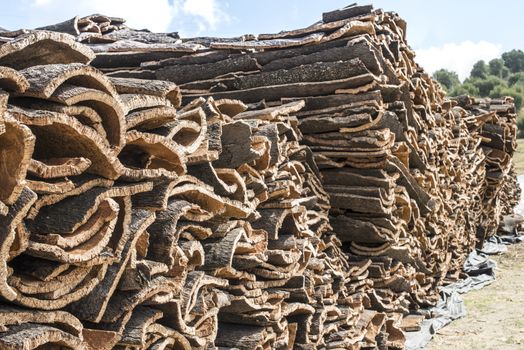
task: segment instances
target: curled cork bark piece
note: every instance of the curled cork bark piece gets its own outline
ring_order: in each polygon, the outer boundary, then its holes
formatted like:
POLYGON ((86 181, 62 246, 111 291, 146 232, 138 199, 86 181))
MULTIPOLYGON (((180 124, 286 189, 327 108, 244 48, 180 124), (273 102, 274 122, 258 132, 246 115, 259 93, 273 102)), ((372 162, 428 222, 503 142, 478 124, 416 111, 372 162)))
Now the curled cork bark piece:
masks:
MULTIPOLYGON (((43 280, 39 280, 33 276, 24 275, 21 273, 16 273, 11 276, 9 280, 10 284, 21 293, 33 296, 36 294, 43 299, 54 299, 74 289, 85 277, 88 273, 90 269, 85 267, 77 268, 69 266, 65 271, 54 277, 43 280), (67 283, 67 287, 62 284, 67 283)), ((18 264, 18 260, 24 258, 22 257, 13 262, 13 266, 18 270, 21 265, 18 264)), ((42 261, 43 260, 35 259, 36 260, 42 261)))
POLYGON ((76 36, 80 34, 79 27, 79 18, 80 17, 76 16, 66 21, 65 21, 55 24, 37 28, 39 30, 45 30, 64 33, 76 36))
POLYGON ((173 105, 166 99, 160 96, 137 94, 121 94, 120 97, 126 115, 134 111, 138 111, 142 109, 149 108, 161 107, 165 106, 169 107, 173 105))
POLYGON ((76 42, 72 36, 60 33, 48 31, 34 31, 27 34, 23 34, 0 46, 0 65, 11 67, 17 69, 46 64, 57 64, 82 63, 86 64, 94 58, 94 53, 84 45, 76 42))
POLYGON ((163 304, 172 299, 174 292, 180 289, 176 282, 170 279, 160 276, 151 281, 147 286, 139 291, 119 291, 112 296, 105 312, 100 321, 109 329, 121 332, 129 320, 132 315, 132 310, 137 306, 147 301, 154 305, 163 304))
POLYGON ((212 42, 210 47, 214 49, 255 49, 259 50, 264 49, 274 49, 291 47, 298 46, 302 46, 308 44, 316 43, 320 41, 324 35, 320 33, 313 33, 303 37, 287 39, 277 39, 265 40, 253 41, 231 42, 212 42))
POLYGON ((11 273, 7 263, 12 257, 10 254, 11 248, 16 239, 16 229, 22 222, 30 207, 36 201, 36 194, 27 188, 23 188, 16 202, 12 205, 8 207, 8 212, 5 216, 0 216, 0 254, 2 258, 0 261, 0 284, 3 286, 0 289, 0 293, 6 300, 13 300, 16 296, 16 292, 9 286, 7 281, 8 277, 11 273))
POLYGON ((147 257, 152 260, 164 263, 172 270, 175 264, 177 242, 179 233, 177 229, 177 225, 182 216, 191 210, 198 211, 199 207, 184 200, 170 200, 166 209, 158 212, 156 219, 147 230, 151 235, 148 248, 147 257))
POLYGON ((204 267, 206 269, 216 269, 226 267, 232 267, 233 259, 233 255, 235 254, 236 246, 242 235, 245 235, 245 231, 241 228, 237 228, 228 232, 226 236, 217 240, 209 240, 204 243, 204 249, 206 252, 206 263, 204 267))
POLYGON ((144 306, 139 306, 134 310, 131 318, 124 329, 122 337, 117 344, 120 346, 132 347, 130 346, 158 349, 171 348, 190 349, 191 347, 188 341, 179 333, 156 322, 162 317, 162 311, 144 306))
POLYGON ((220 308, 229 304, 229 298, 227 294, 216 289, 227 286, 227 281, 217 278, 209 276, 200 271, 194 271, 189 273, 182 290, 180 297, 171 301, 168 303, 156 306, 163 311, 165 319, 171 325, 180 331, 181 334, 188 339, 193 348, 204 348, 212 343, 216 337, 217 323, 217 314, 220 308))
POLYGON ((278 106, 257 110, 247 111, 236 114, 233 118, 236 119, 255 119, 266 120, 271 121, 276 119, 277 117, 290 114, 298 111, 302 109, 305 105, 305 101, 298 101, 278 106))
POLYGON ((32 179, 30 180, 26 180, 28 188, 29 188, 35 192, 40 195, 56 194, 60 194, 65 193, 74 189, 74 184, 67 179, 53 179, 44 181, 37 179, 32 179))
POLYGON ((36 283, 29 277, 19 274, 15 274, 10 278, 10 282, 17 291, 17 295, 13 302, 25 307, 47 310, 55 310, 62 309, 73 302, 78 301, 91 291, 103 278, 107 270, 107 263, 86 268, 76 267, 70 267, 66 273, 63 273, 50 280, 36 283))
POLYGON ((81 337, 72 335, 60 329, 46 325, 28 323, 9 327, 9 329, 0 336, 0 346, 5 349, 14 350, 28 350, 45 348, 62 347, 73 349, 86 350, 88 349, 87 344, 83 341, 81 337))
POLYGON ((115 219, 120 208, 116 202, 110 198, 101 203, 93 215, 80 227, 70 235, 47 234, 43 235, 38 233, 34 233, 30 236, 32 241, 47 244, 51 244, 64 249, 74 247, 84 243, 89 240, 94 236, 105 226, 105 224, 115 219))
POLYGON ((138 240, 140 236, 155 219, 155 213, 141 209, 137 210, 131 209, 131 203, 128 197, 122 205, 124 213, 116 227, 120 230, 120 259, 116 262, 108 267, 107 273, 97 286, 84 297, 82 301, 74 303, 69 306, 70 311, 82 320, 85 320, 98 323, 106 311, 109 302, 117 287, 125 268, 130 260, 138 240))
MULTIPOLYGON (((15 274, 10 280, 20 293, 15 301, 21 305, 49 309, 62 308, 83 298, 88 297, 105 286, 108 280, 113 282, 115 270, 118 271, 120 265, 119 261, 125 261, 128 252, 125 248, 131 234, 126 225, 131 225, 131 232, 135 229, 143 230, 150 224, 153 213, 149 212, 141 213, 146 215, 140 216, 140 220, 131 222, 130 203, 129 199, 120 202, 119 207, 122 211, 122 215, 118 220, 117 227, 110 236, 110 241, 103 253, 106 257, 94 258, 80 266, 74 266, 69 264, 55 263, 55 267, 49 266, 49 272, 42 271, 37 275, 38 281, 18 272, 29 271, 37 272, 41 267, 47 265, 40 263, 50 260, 40 260, 37 268, 24 269, 22 264, 27 264, 27 260, 15 261, 15 274)), ((64 239, 58 242, 57 247, 69 242, 64 239)), ((112 294, 103 294, 98 297, 107 298, 112 294)), ((105 304, 95 303, 101 307, 105 304)), ((49 241, 52 237, 44 237, 49 241)), ((71 258, 72 252, 68 252, 71 258)), ((74 263, 79 263, 70 259, 74 263)), ((30 250, 26 251, 31 254, 30 250)))
POLYGON ((192 347, 188 340, 182 335, 177 332, 168 329, 164 334, 166 335, 162 339, 158 340, 152 344, 150 348, 153 350, 167 350, 174 349, 187 350, 192 349, 192 347))
POLYGON ((253 228, 264 229, 268 234, 271 239, 278 239, 280 230, 282 230, 288 234, 297 233, 300 231, 294 218, 293 214, 290 210, 284 209, 266 209, 261 212, 261 218, 256 221, 252 224, 253 228))
POLYGON ((171 123, 162 126, 155 130, 150 131, 162 135, 178 144, 185 149, 183 150, 193 158, 199 149, 204 147, 203 151, 208 151, 206 143, 207 139, 207 127, 206 114, 202 108, 196 108, 191 110, 182 112, 177 115, 177 120, 171 123))
POLYGON ((13 242, 10 248, 9 253, 8 261, 12 260, 12 259, 21 254, 26 250, 29 242, 29 236, 30 234, 25 224, 22 222, 16 226, 15 231, 15 237, 13 242))
POLYGON ((185 174, 187 170, 186 168, 184 152, 177 144, 162 136, 158 135, 131 130, 126 135, 126 144, 118 156, 121 162, 125 167, 123 170, 123 176, 129 179, 138 180, 153 178, 175 178, 185 174))
POLYGON ((218 160, 212 163, 216 168, 235 168, 244 163, 248 163, 260 157, 259 153, 252 149, 251 144, 252 129, 249 124, 243 121, 239 121, 223 125, 221 138, 222 142, 222 151, 218 160))
POLYGON ((29 84, 26 78, 21 73, 14 69, 7 67, 0 67, 0 88, 10 92, 21 93, 25 92, 28 88, 29 84))
POLYGON ((119 99, 99 90, 66 84, 61 84, 48 99, 69 106, 76 105, 80 105, 89 107, 96 111, 101 118, 101 122, 105 130, 105 136, 111 146, 117 150, 121 149, 125 142, 125 120, 123 106, 119 99))
POLYGON ((75 158, 53 158, 42 160, 42 161, 31 159, 28 170, 31 173, 41 178, 45 178, 46 179, 80 175, 91 166, 91 162, 89 159, 81 157, 77 157, 75 158))
POLYGON ((178 108, 181 102, 181 97, 180 88, 175 84, 169 81, 153 80, 147 80, 127 78, 119 78, 111 77, 110 80, 119 94, 129 94, 148 95, 161 97, 170 102, 173 107, 178 108))
POLYGON ((248 109, 248 106, 241 101, 239 100, 223 99, 219 99, 214 101, 214 104, 218 110, 222 113, 227 115, 231 117, 233 117, 242 112, 243 112, 248 109))
POLYGON ((181 184, 173 188, 170 193, 170 198, 184 200, 190 203, 196 204, 200 208, 203 210, 193 210, 186 212, 184 216, 188 219, 194 221, 202 221, 223 213, 226 209, 223 199, 213 193, 212 188, 195 179, 191 179, 191 180, 181 184))
POLYGON ((177 119, 177 113, 175 108, 165 106, 167 107, 159 107, 149 108, 142 110, 138 110, 130 113, 126 115, 126 124, 127 130, 132 129, 136 129, 142 131, 152 130, 173 122, 177 119))
POLYGON ((266 40, 279 39, 289 37, 295 37, 310 33, 326 31, 330 31, 338 29, 349 23, 352 19, 345 18, 337 21, 330 22, 324 23, 322 22, 314 24, 304 28, 287 31, 282 31, 278 33, 272 34, 260 34, 256 37, 260 40, 266 40))
POLYGON ((99 256, 109 242, 115 227, 119 206, 112 200, 109 199, 99 204, 98 210, 90 217, 77 229, 67 235, 61 235, 57 233, 48 234, 44 235, 45 232, 40 233, 37 228, 33 228, 33 233, 27 249, 26 254, 33 256, 44 258, 49 260, 72 264, 79 264, 91 261, 99 256))
POLYGON ((33 110, 46 110, 61 113, 75 118, 84 125, 89 127, 99 134, 102 138, 107 139, 107 134, 102 122, 102 118, 96 110, 88 106, 78 105, 68 106, 58 103, 52 102, 48 100, 27 99, 23 98, 18 98, 16 101, 17 106, 26 107, 33 110))
POLYGON ((114 153, 109 147, 106 141, 103 139, 92 129, 83 125, 75 118, 70 117, 64 114, 48 111, 13 108, 11 111, 12 115, 20 122, 28 126, 36 137, 36 141, 35 150, 33 158, 38 159, 73 157, 83 157, 88 159, 92 162, 90 166, 86 171, 89 173, 100 175, 109 179, 115 179, 119 177, 123 168, 114 153))
POLYGON ((189 273, 180 298, 180 308, 186 325, 191 327, 184 332, 193 346, 203 347, 213 342, 216 336, 219 309, 229 304, 229 297, 215 288, 223 288, 228 285, 228 281, 223 279, 209 276, 200 271, 194 271, 189 273), (208 300, 214 300, 213 303, 205 302, 208 300), (198 309, 204 311, 199 313, 198 309))
POLYGON ((227 323, 221 323, 218 331, 216 342, 217 346, 227 348, 232 348, 237 347, 243 350, 252 349, 261 350, 265 348, 270 348, 270 344, 274 341, 275 334, 269 331, 265 327, 250 325, 238 325, 234 326, 227 323))
POLYGON ((27 79, 29 86, 27 90, 23 92, 23 96, 33 97, 43 99, 49 99, 60 85, 67 84, 101 91, 113 96, 117 96, 116 90, 107 77, 93 67, 78 63, 72 63, 68 64, 49 64, 29 67, 19 72, 27 79))
MULTIPOLYGON (((72 233, 86 223, 90 217, 94 214, 102 202, 109 198, 122 197, 149 190, 153 187, 151 183, 140 183, 140 184, 121 186, 116 186, 108 188, 98 187, 92 188, 80 194, 61 199, 59 202, 47 205, 42 207, 37 215, 28 225, 31 231, 39 233, 66 233, 64 234, 72 233), (69 218, 64 220, 64 216, 69 218)), ((114 204, 107 204, 114 208, 114 204)))
MULTIPOLYGON (((215 215, 223 215, 227 217, 242 218, 246 218, 254 212, 254 207, 249 203, 243 203, 239 201, 219 196, 214 193, 213 188, 194 178, 175 187, 171 191, 170 196, 173 198, 183 199, 191 203, 196 204, 207 213, 215 215)), ((191 220, 198 221, 197 217, 201 217, 201 213, 194 212, 195 215, 192 219, 193 212, 189 212, 185 215, 191 220)))
POLYGON ((211 163, 190 165, 188 168, 188 173, 214 188, 215 192, 219 195, 243 202, 248 202, 247 193, 247 189, 244 180, 236 170, 232 169, 225 169, 223 168, 215 169, 211 163))
POLYGON ((14 306, 2 305, 0 308, 0 325, 9 327, 9 326, 21 323, 30 323, 47 324, 63 330, 73 335, 81 338, 82 326, 81 322, 75 316, 63 311, 55 311, 51 312, 47 311, 31 310, 21 308, 14 306))
POLYGON ((187 43, 157 43, 147 44, 137 41, 124 39, 113 43, 99 44, 91 44, 87 46, 96 53, 130 52, 138 53, 143 52, 165 52, 173 54, 180 53, 189 53, 196 52, 205 48, 205 47, 199 44, 187 43))
POLYGON ((54 204, 68 197, 79 195, 95 187, 102 187, 107 188, 113 185, 113 181, 92 175, 84 174, 80 176, 70 177, 69 180, 75 186, 71 190, 63 193, 47 194, 40 194, 39 197, 30 210, 26 218, 26 219, 31 220, 35 218, 41 208, 45 206, 54 204))
POLYGON ((146 209, 155 211, 159 210, 163 210, 167 208, 169 196, 173 188, 180 183, 187 181, 191 181, 189 175, 184 175, 175 179, 163 178, 153 180, 153 190, 137 194, 138 195, 133 196, 133 205, 137 208, 146 209))
POLYGON ((0 174, 2 181, 0 185, 0 201, 8 205, 13 204, 20 195, 25 184, 25 179, 26 175, 35 145, 35 138, 30 129, 8 115, 4 120, 5 131, 0 136, 0 147, 3 151, 0 156, 0 162, 5 165, 1 167, 0 174))

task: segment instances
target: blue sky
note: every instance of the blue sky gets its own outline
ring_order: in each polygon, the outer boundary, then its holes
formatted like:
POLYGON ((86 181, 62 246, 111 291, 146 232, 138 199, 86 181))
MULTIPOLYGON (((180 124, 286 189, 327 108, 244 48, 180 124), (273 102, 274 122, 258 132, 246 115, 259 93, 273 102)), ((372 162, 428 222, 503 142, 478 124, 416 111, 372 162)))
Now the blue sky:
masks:
MULTIPOLYGON (((62 21, 77 15, 85 15, 97 12, 126 18, 130 26, 137 28, 147 27, 155 31, 178 31, 185 36, 233 36, 248 33, 259 34, 303 27, 320 20, 322 12, 342 7, 352 2, 352 0, 166 0, 26 0, 13 1, 0 0, 0 26, 10 29, 30 28, 62 21)), ((398 12, 408 22, 408 43, 416 50, 418 61, 429 71, 444 67, 457 71, 463 79, 468 73, 473 63, 480 59, 488 60, 514 48, 524 49, 524 32, 521 25, 524 14, 524 1, 511 0, 440 0, 436 1, 408 0, 375 0, 361 3, 372 3, 377 8, 398 12)))

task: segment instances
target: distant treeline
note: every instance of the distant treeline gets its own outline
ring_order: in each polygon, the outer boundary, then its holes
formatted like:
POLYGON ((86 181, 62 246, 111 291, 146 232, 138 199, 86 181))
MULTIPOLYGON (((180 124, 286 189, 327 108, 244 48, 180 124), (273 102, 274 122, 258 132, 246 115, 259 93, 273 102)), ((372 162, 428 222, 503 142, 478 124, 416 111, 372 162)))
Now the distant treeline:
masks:
POLYGON ((496 98, 506 96, 513 96, 519 116, 519 129, 521 136, 524 136, 524 111, 522 110, 524 97, 524 52, 521 50, 512 50, 502 54, 500 58, 493 59, 488 62, 481 60, 475 63, 470 73, 470 76, 461 83, 456 72, 443 69, 436 71, 433 76, 442 86, 450 96, 456 96, 466 94, 479 97, 489 97, 496 98))

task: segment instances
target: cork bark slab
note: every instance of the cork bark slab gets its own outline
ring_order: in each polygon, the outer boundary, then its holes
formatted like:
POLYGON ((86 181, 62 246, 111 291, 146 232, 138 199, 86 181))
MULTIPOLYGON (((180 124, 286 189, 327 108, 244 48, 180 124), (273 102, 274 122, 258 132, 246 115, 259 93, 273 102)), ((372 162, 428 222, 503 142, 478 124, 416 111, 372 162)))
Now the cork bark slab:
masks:
POLYGON ((48 31, 33 31, 33 32, 16 37, 12 40, 0 46, 0 64, 17 69, 21 69, 33 66, 48 64, 89 63, 94 57, 94 53, 87 47, 75 41, 73 37, 65 34, 48 31))
POLYGON ((150 108, 133 112, 126 115, 126 125, 127 129, 136 129, 142 131, 150 130, 155 129, 175 121, 177 117, 176 109, 171 107, 157 107, 153 108, 150 108))
POLYGON ((124 165, 123 175, 127 178, 138 180, 150 178, 175 178, 185 174, 187 170, 186 168, 184 152, 177 144, 162 136, 158 135, 131 130, 126 135, 126 145, 120 153, 119 158, 124 165))
POLYGON ((149 95, 161 97, 169 101, 173 107, 178 108, 181 102, 181 97, 180 90, 177 85, 169 81, 151 80, 145 81, 141 79, 119 78, 110 78, 111 83, 114 85, 119 94, 130 94, 149 95))
POLYGON ((16 70, 8 67, 0 67, 0 88, 6 91, 17 93, 23 93, 28 89, 30 85, 25 76, 16 70))
POLYGON ((105 312, 109 302, 116 289, 118 283, 135 247, 141 233, 153 222, 155 218, 154 214, 145 210, 132 210, 130 202, 123 206, 126 208, 125 217, 120 223, 122 232, 120 236, 122 246, 119 261, 109 266, 108 270, 104 278, 81 302, 73 303, 68 309, 80 319, 95 322, 100 322, 105 312), (90 307, 86 307, 85 301, 87 302, 90 307))
POLYGON ((118 96, 114 87, 107 77, 93 67, 78 63, 71 63, 67 64, 49 64, 29 67, 20 71, 27 80, 29 87, 23 92, 23 96, 28 96, 43 99, 49 99, 53 94, 57 88, 65 83, 81 87, 99 90, 113 96, 118 96))
POLYGON ((122 166, 105 140, 100 137, 94 130, 83 125, 75 118, 72 118, 64 114, 48 111, 39 111, 18 108, 11 110, 14 117, 20 122, 28 126, 35 135, 37 140, 35 148, 34 158, 39 159, 67 157, 83 157, 91 160, 91 165, 86 172, 97 174, 110 179, 114 179, 118 178, 122 170, 122 166))
POLYGON ((59 329, 45 325, 27 323, 10 327, 8 331, 4 333, 0 338, 0 346, 6 349, 21 349, 25 350, 36 349, 43 347, 48 347, 63 346, 76 349, 83 349, 87 350, 87 346, 80 337, 74 336, 59 329))
POLYGON ((75 118, 84 125, 91 128, 103 138, 107 140, 107 134, 102 122, 102 118, 96 110, 88 106, 78 105, 68 106, 58 103, 52 102, 48 100, 24 99, 18 99, 17 101, 22 106, 34 110, 46 110, 61 113, 75 118))
POLYGON ((0 186, 0 201, 9 205, 14 203, 20 195, 25 185, 25 179, 35 145, 35 137, 27 126, 23 125, 9 116, 4 120, 5 131, 0 136, 0 146, 2 150, 0 161, 4 164, 0 171, 0 176, 3 180, 0 186))
POLYGON ((117 151, 122 148, 125 142, 124 137, 124 133, 126 128, 125 123, 125 116, 124 105, 120 100, 119 96, 113 96, 105 92, 99 90, 68 84, 66 83, 59 86, 49 98, 49 100, 69 106, 77 105, 86 106, 93 109, 100 116, 102 125, 105 131, 105 136, 112 147, 117 151))
POLYGON ((91 161, 86 158, 79 157, 75 158, 56 158, 46 159, 42 161, 31 159, 28 170, 32 174, 45 179, 80 175, 91 165, 91 161))
POLYGON ((7 264, 9 257, 11 246, 15 240, 16 228, 22 221, 29 209, 36 199, 36 194, 27 188, 23 188, 22 192, 15 203, 9 207, 8 213, 4 216, 0 216, 0 221, 1 225, 0 234, 1 243, 0 248, 0 253, 2 257, 0 261, 0 282, 3 286, 0 290, 1 295, 8 300, 13 300, 16 296, 16 292, 8 284, 7 280, 11 272, 7 264))

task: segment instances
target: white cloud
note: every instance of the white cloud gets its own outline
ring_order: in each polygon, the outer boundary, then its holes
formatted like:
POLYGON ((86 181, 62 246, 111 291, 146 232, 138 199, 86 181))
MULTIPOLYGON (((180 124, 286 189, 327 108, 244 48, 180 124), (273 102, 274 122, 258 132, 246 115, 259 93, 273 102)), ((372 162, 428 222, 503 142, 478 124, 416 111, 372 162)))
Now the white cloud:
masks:
POLYGON ((217 24, 220 22, 229 22, 229 16, 220 8, 218 3, 214 0, 186 0, 183 2, 182 11, 186 14, 188 14, 202 18, 208 24, 211 29, 215 29, 217 24))
POLYGON ((34 2, 34 6, 41 7, 39 6, 44 6, 50 3, 51 3, 52 0, 35 0, 34 2))
POLYGON ((416 60, 427 72, 432 73, 440 68, 444 68, 456 72, 462 81, 469 76, 472 66, 479 60, 485 60, 486 62, 501 55, 503 46, 485 41, 474 42, 470 41, 464 41, 459 43, 447 43, 442 46, 416 50, 416 60))
POLYGON ((171 23, 179 18, 183 18, 185 23, 192 22, 198 26, 199 30, 214 29, 220 23, 229 21, 229 17, 218 0, 103 0, 32 0, 32 7, 42 15, 46 13, 59 17, 56 22, 64 20, 73 13, 82 16, 97 13, 125 18, 128 26, 138 29, 146 28, 158 32, 167 31, 171 23))

